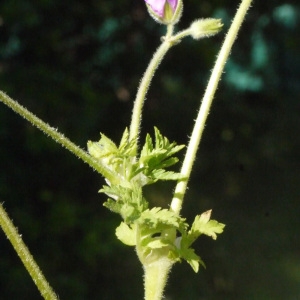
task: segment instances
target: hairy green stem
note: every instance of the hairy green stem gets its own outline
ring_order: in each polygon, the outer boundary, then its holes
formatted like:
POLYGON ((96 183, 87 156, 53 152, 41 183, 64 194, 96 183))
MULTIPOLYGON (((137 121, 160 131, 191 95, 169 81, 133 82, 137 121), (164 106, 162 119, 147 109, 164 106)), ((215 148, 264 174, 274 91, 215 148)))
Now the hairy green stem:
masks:
POLYGON ((163 257, 159 259, 144 267, 144 274, 145 296, 144 300, 162 300, 163 296, 164 289, 166 285, 169 272, 173 263, 171 260, 166 257, 163 257))
POLYGON ((0 91, 0 101, 4 103, 14 111, 20 115, 57 142, 88 164, 106 178, 112 183, 118 184, 120 181, 117 174, 116 174, 91 156, 85 151, 80 148, 72 142, 62 134, 57 131, 57 129, 51 127, 33 114, 14 100, 5 94, 4 92, 0 91))
MULTIPOLYGON (((145 99, 147 93, 153 77, 155 72, 167 51, 175 44, 169 39, 172 35, 173 31, 173 26, 169 25, 167 28, 167 35, 162 39, 164 39, 162 43, 156 51, 153 56, 144 74, 139 86, 133 108, 130 129, 130 140, 138 137, 141 120, 143 106, 145 99)), ((137 151, 137 143, 135 147, 137 151)))
POLYGON ((136 240, 136 252, 139 259, 143 266, 144 270, 144 300, 161 300, 163 296, 164 289, 166 285, 167 281, 168 275, 174 262, 168 258, 168 254, 169 250, 167 249, 162 250, 154 249, 149 253, 147 255, 143 252, 144 248, 141 244, 142 244, 141 232, 141 228, 137 225, 135 226, 136 240))
POLYGON ((182 207, 183 200, 187 187, 187 183, 190 176, 192 168, 203 132, 207 117, 221 76, 226 62, 229 56, 233 44, 237 36, 240 27, 251 4, 252 0, 243 0, 234 18, 231 26, 225 38, 224 42, 220 51, 206 89, 192 133, 183 164, 181 170, 181 174, 188 178, 188 179, 177 183, 171 205, 171 209, 178 214, 179 214, 182 207))
POLYGON ((16 228, 8 216, 0 202, 0 224, 4 232, 14 248, 33 280, 41 294, 44 299, 49 300, 57 300, 58 298, 48 283, 44 276, 42 272, 36 263, 33 257, 24 243, 16 228))

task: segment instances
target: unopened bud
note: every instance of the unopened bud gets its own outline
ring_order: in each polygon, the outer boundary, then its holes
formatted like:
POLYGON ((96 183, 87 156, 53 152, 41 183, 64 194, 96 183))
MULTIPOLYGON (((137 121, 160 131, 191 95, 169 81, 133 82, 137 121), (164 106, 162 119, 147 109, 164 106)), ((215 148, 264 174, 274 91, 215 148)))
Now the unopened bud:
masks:
POLYGON ((206 18, 208 19, 200 19, 193 22, 190 27, 190 34, 194 39, 198 39, 211 36, 217 34, 221 29, 223 25, 220 19, 206 18))

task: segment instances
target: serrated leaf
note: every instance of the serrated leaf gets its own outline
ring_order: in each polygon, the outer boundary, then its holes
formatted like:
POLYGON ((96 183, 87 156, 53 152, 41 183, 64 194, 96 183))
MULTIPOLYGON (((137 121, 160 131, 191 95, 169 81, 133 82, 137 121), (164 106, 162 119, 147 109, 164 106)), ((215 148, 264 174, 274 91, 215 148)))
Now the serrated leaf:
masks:
POLYGON ((119 149, 125 147, 129 140, 129 132, 127 127, 126 127, 124 132, 123 133, 119 146, 119 149))
POLYGON ((140 157, 145 157, 149 155, 153 150, 153 144, 151 136, 148 133, 146 136, 145 143, 141 151, 140 157))
POLYGON ((214 239, 218 238, 217 237, 217 232, 218 234, 222 233, 225 226, 225 224, 220 223, 215 220, 210 220, 211 212, 211 210, 205 212, 199 216, 199 215, 196 216, 191 228, 191 229, 188 233, 187 239, 191 245, 201 234, 204 234, 211 237, 214 239))
POLYGON ((185 145, 179 145, 175 146, 176 144, 177 143, 173 143, 172 146, 172 147, 168 152, 168 156, 172 156, 176 153, 183 149, 184 147, 185 149, 185 145))
POLYGON ((101 133, 101 137, 99 141, 99 143, 103 148, 104 150, 108 152, 113 153, 117 151, 117 147, 115 143, 110 139, 108 137, 101 133))
POLYGON ((171 260, 176 261, 181 261, 182 259, 186 260, 186 262, 190 264, 190 265, 196 273, 198 272, 199 268, 199 264, 203 266, 205 269, 205 265, 201 258, 196 254, 195 255, 194 249, 190 248, 188 248, 176 247, 176 248, 171 251, 170 251, 168 256, 171 260))
POLYGON ((117 238, 125 244, 131 246, 135 246, 136 244, 136 235, 133 229, 129 227, 126 223, 122 222, 121 223, 116 229, 116 234, 117 238))
MULTIPOLYGON (((122 158, 134 157, 136 148, 136 138, 129 140, 129 133, 127 127, 124 132, 121 140, 120 145, 118 149, 118 154, 122 160, 122 158)), ((131 165, 131 162, 130 163, 131 165)))
POLYGON ((198 271, 199 269, 199 264, 201 264, 205 269, 205 265, 204 263, 201 259, 196 253, 195 255, 194 249, 188 248, 189 249, 185 249, 182 253, 182 258, 186 260, 197 274, 198 271))
POLYGON ((103 203, 103 206, 107 208, 113 212, 116 213, 120 214, 121 208, 121 203, 116 202, 115 200, 109 199, 107 201, 103 203))
POLYGON ((101 134, 101 138, 100 138, 99 142, 94 142, 88 141, 88 150, 91 155, 97 159, 104 158, 110 155, 116 154, 118 149, 114 142, 107 137, 103 134, 101 134))
POLYGON ((170 226, 172 226, 177 229, 180 227, 185 226, 187 225, 184 223, 185 219, 181 218, 171 211, 166 209, 162 209, 159 207, 154 207, 154 208, 143 211, 138 221, 140 223, 139 224, 154 228, 158 226, 160 224, 170 226))
POLYGON ((157 127, 154 127, 155 135, 155 148, 166 148, 169 144, 169 142, 167 138, 162 136, 162 135, 157 127))
POLYGON ((139 173, 139 170, 146 176, 151 179, 147 184, 153 183, 159 180, 177 180, 182 179, 182 175, 174 175, 178 173, 164 171, 166 170, 164 169, 173 165, 178 162, 178 158, 174 157, 170 157, 173 155, 184 147, 183 145, 176 146, 176 142, 170 143, 169 141, 165 136, 164 138, 156 127, 154 128, 155 134, 155 147, 153 147, 153 143, 151 138, 149 134, 147 134, 145 143, 142 149, 139 160, 138 165, 134 170, 134 174, 139 173))
POLYGON ((153 170, 151 173, 151 178, 158 180, 182 180, 186 178, 186 177, 179 173, 174 172, 170 171, 166 171, 162 169, 157 169, 159 170, 153 170))
POLYGON ((169 167, 177 163, 180 160, 176 157, 170 157, 172 158, 165 159, 165 160, 161 162, 160 167, 161 168, 163 168, 161 169, 169 167))
POLYGON ((133 220, 139 217, 140 213, 131 203, 123 203, 122 207, 121 205, 120 213, 124 220, 126 221, 133 220))
POLYGON ((121 187, 117 187, 113 185, 114 186, 103 186, 103 188, 99 190, 100 193, 104 193, 105 194, 111 198, 116 201, 120 200, 122 194, 123 195, 125 194, 123 193, 122 192, 121 187))
POLYGON ((202 227, 202 233, 206 235, 210 236, 215 240, 217 238, 217 234, 218 234, 222 233, 225 226, 225 224, 220 223, 215 220, 210 220, 206 225, 203 229, 202 227))
POLYGON ((143 211, 147 209, 148 205, 147 201, 145 199, 142 194, 142 190, 140 186, 136 186, 132 183, 131 189, 126 187, 113 185, 114 186, 104 186, 99 192, 104 193, 110 197, 103 205, 108 208, 112 211, 120 214, 125 221, 130 223, 137 219, 143 211))
POLYGON ((201 223, 206 224, 210 219, 212 210, 209 210, 205 212, 200 215, 199 219, 199 223, 201 223))

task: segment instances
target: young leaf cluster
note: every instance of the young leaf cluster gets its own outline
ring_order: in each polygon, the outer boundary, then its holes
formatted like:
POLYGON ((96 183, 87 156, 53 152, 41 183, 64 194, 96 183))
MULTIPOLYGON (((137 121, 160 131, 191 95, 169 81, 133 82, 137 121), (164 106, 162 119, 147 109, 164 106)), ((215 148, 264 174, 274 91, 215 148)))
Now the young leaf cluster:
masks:
POLYGON ((88 151, 98 162, 110 170, 114 176, 113 180, 106 178, 107 185, 104 185, 100 191, 109 197, 103 205, 115 213, 120 214, 123 220, 116 230, 116 235, 120 241, 129 246, 136 246, 138 255, 144 266, 164 256, 173 262, 186 260, 197 273, 200 264, 204 266, 203 262, 191 246, 199 236, 203 234, 216 239, 217 235, 222 232, 225 225, 210 219, 211 211, 206 212, 196 217, 190 229, 186 221, 171 210, 158 207, 149 208, 149 204, 143 195, 142 188, 146 185, 152 184, 160 180, 186 180, 181 174, 165 170, 179 161, 174 155, 184 147, 168 140, 154 127, 154 141, 148 133, 139 156, 136 155, 136 139, 130 140, 128 130, 126 129, 118 146, 102 133, 99 142, 88 142, 88 151))
POLYGON ((148 207, 148 203, 143 196, 142 187, 156 182, 159 180, 179 180, 184 178, 181 174, 171 171, 165 170, 179 161, 174 155, 184 147, 183 145, 176 145, 175 141, 172 143, 155 128, 155 137, 154 142, 149 134, 146 136, 146 140, 138 158, 135 154, 136 150, 136 139, 129 140, 129 133, 127 129, 124 131, 119 147, 102 133, 99 142, 88 142, 88 151, 99 163, 109 169, 114 174, 113 185, 110 178, 106 178, 107 185, 103 186, 100 192, 104 193, 110 198, 103 204, 112 211, 120 214, 126 223, 134 223, 148 207))

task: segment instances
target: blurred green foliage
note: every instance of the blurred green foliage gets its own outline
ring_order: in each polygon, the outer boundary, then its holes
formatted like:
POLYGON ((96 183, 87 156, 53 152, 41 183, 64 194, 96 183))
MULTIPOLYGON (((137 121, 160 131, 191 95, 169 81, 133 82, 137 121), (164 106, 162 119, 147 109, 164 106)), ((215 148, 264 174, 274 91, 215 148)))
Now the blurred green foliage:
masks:
MULTIPOLYGON (((237 40, 216 97, 208 122, 182 214, 192 220, 195 214, 213 208, 213 217, 228 226, 216 243, 204 238, 196 245, 208 268, 195 276, 186 264, 174 266, 166 293, 167 299, 296 299, 300 296, 299 187, 300 178, 299 169, 300 90, 299 25, 300 8, 297 1, 254 2, 237 40)), ((159 44, 165 28, 154 23, 147 13, 143 1, 81 1, 31 0, 17 1, 8 0, 0 2, 0 88, 84 148, 87 140, 98 140, 100 131, 118 142, 125 127, 129 124, 132 105, 138 83, 153 52, 159 44)), ((114 229, 120 220, 101 206, 105 197, 97 192, 104 182, 101 177, 1 104, 0 111, 0 198, 49 281, 62 299, 142 299, 142 270, 131 248, 126 248, 115 239, 114 229)), ((153 131, 154 124, 171 140, 186 144, 211 69, 238 2, 200 1, 192 0, 185 3, 183 18, 178 26, 183 29, 197 17, 221 17, 225 25, 224 32, 213 38, 197 42, 187 39, 170 51, 158 70, 145 104, 142 134, 153 131)), ((0 285, 1 299, 40 299, 38 292, 3 233, 0 237, 0 285)), ((147 195, 154 205, 168 206, 173 185, 147 189, 147 195)))

